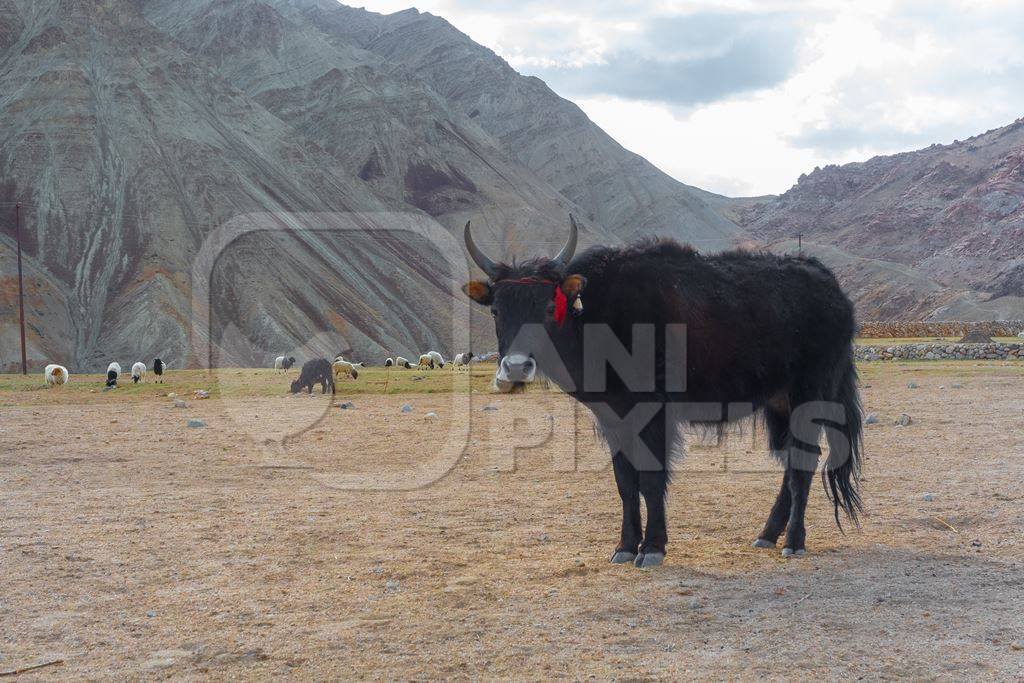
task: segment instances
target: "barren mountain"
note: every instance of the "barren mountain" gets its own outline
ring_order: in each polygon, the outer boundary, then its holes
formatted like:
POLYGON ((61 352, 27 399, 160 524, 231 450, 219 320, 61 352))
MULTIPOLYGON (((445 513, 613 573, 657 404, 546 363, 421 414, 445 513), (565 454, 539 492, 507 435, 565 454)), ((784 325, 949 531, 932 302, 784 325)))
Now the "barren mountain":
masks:
POLYGON ((539 79, 522 76, 489 49, 479 45, 442 18, 412 9, 385 16, 343 6, 332 0, 281 0, 277 3, 300 7, 303 14, 334 41, 356 44, 423 79, 453 107, 496 138, 509 153, 586 211, 585 216, 623 239, 642 234, 668 234, 710 251, 732 246, 739 232, 735 224, 710 204, 716 196, 674 180, 641 157, 626 150, 592 122, 576 105, 558 96, 539 79))
MULTIPOLYGON (((1023 317, 1022 123, 957 144, 814 171, 781 197, 733 200, 682 184, 616 143, 578 108, 535 78, 525 77, 441 18, 411 10, 385 16, 325 0, 0 0, 0 215, 0 369, 11 369, 18 358, 13 203, 22 202, 30 363, 63 362, 78 372, 160 355, 177 365, 218 364, 261 364, 281 352, 306 357, 344 351, 371 361, 430 348, 454 353, 451 314, 468 306, 454 291, 450 258, 464 259, 457 238, 466 219, 475 222, 481 243, 498 257, 550 252, 562 242, 569 211, 581 217, 583 244, 620 242, 642 234, 668 234, 708 252, 742 243, 792 251, 789 239, 803 232, 805 248, 835 266, 863 317, 1023 317), (208 259, 204 247, 239 220, 260 230, 225 243, 224 253, 208 259), (427 228, 457 237, 442 248, 422 236, 427 228), (204 268, 212 273, 210 290, 202 289, 204 268)), ((489 322, 479 315, 471 328, 476 349, 494 347, 489 322)))
POLYGON ((738 210, 739 223, 754 236, 770 244, 794 239, 799 232, 812 251, 817 245, 847 256, 829 259, 857 300, 862 316, 947 319, 1024 318, 1024 118, 1014 123, 967 140, 841 166, 828 166, 804 176, 787 193, 738 210), (897 287, 891 275, 898 269, 919 284, 904 281, 897 287))
MULTIPOLYGON (((2 201, 25 203, 24 240, 28 286, 29 355, 37 364, 47 359, 65 362, 78 370, 102 368, 109 361, 164 356, 177 364, 198 362, 187 343, 192 315, 191 276, 201 244, 216 226, 248 213, 383 211, 390 205, 361 180, 338 172, 331 156, 183 51, 141 15, 133 2, 52 0, 48 2, 0 1, 4 129, 0 146, 2 201)), ((385 291, 378 284, 397 262, 429 259, 429 253, 395 241, 361 239, 360 248, 300 231, 297 220, 279 226, 292 231, 288 239, 251 237, 225 255, 220 267, 250 275, 225 281, 209 302, 216 325, 238 327, 268 352, 290 349, 324 331, 335 332, 336 343, 384 348, 401 339, 423 344, 438 340, 430 319, 444 311, 443 304, 424 294, 438 289, 438 279, 415 268, 385 291), (397 315, 381 316, 391 306, 397 315)), ((17 358, 13 272, 5 258, 5 313, 3 360, 7 365, 17 358)), ((224 361, 251 362, 262 359, 241 350, 224 361)), ((11 225, 5 221, 5 255, 10 255, 11 225)))
MULTIPOLYGON (((278 352, 323 353, 348 349, 370 359, 434 346, 450 352, 452 298, 446 260, 435 248, 386 229, 389 220, 365 222, 363 231, 310 232, 346 220, 323 217, 360 212, 397 217, 397 224, 435 220, 452 232, 472 218, 485 245, 497 255, 549 252, 563 237, 570 210, 583 217, 583 242, 615 242, 636 232, 669 232, 690 241, 725 247, 739 230, 705 201, 707 195, 677 183, 616 144, 577 109, 535 80, 517 75, 507 64, 436 17, 410 12, 385 17, 320 0, 0 0, 0 79, 6 94, 0 102, 6 124, 0 138, 0 211, 22 202, 30 357, 34 366, 55 359, 80 370, 103 368, 108 361, 163 356, 180 365, 207 362, 203 350, 210 341, 220 363, 261 363, 278 352), (251 214, 270 215, 275 235, 251 234, 233 244, 218 261, 209 301, 194 304, 192 275, 203 245, 218 227, 251 214), (421 62, 434 49, 446 53, 445 82, 421 62), (408 30, 416 36, 405 55, 396 50, 408 30), (213 330, 191 329, 209 311, 213 330)), ((18 356, 12 224, 5 220, 0 246, 3 264, 0 366, 11 367, 18 356)), ((487 343, 486 324, 475 327, 477 343, 487 343)))

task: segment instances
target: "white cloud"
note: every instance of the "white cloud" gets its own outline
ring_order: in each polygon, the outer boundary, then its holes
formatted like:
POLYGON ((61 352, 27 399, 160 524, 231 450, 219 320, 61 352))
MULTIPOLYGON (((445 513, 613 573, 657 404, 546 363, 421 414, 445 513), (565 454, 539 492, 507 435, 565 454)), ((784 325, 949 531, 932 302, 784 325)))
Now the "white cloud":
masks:
MULTIPOLYGON (((727 194, 764 194, 784 191, 813 166, 852 161, 966 137, 1009 123, 1024 114, 1024 8, 1019 0, 976 2, 965 0, 851 3, 839 0, 624 1, 525 1, 418 0, 418 9, 441 15, 479 42, 492 48, 523 73, 542 76, 559 93, 575 101, 614 138, 684 182, 727 194)), ((366 0, 369 10, 391 12, 409 6, 401 0, 366 0)))

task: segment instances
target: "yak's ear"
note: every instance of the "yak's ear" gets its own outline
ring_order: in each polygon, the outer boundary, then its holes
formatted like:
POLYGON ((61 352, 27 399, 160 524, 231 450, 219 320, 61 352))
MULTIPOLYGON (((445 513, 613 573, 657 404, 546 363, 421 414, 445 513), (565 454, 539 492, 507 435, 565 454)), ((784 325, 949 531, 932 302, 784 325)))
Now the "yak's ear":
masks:
POLYGON ((561 284, 561 288, 565 295, 569 298, 577 297, 583 290, 586 286, 587 280, 583 275, 575 274, 565 278, 561 284))
POLYGON ((488 305, 492 303, 493 297, 491 288, 486 282, 478 281, 471 281, 462 286, 462 291, 470 298, 479 304, 484 305, 488 305))

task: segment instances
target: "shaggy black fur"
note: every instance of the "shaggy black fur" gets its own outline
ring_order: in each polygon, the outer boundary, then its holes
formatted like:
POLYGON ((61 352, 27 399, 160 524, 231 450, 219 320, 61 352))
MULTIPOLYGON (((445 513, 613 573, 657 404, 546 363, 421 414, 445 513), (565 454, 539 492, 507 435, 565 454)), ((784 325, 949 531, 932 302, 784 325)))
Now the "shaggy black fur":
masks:
POLYGON ((288 357, 283 361, 282 366, 283 370, 287 370, 295 365, 296 361, 295 357, 288 357))
POLYGON ((107 374, 106 387, 117 387, 118 373, 113 370, 109 370, 107 374))
POLYGON ((312 393, 313 385, 319 383, 325 395, 330 388, 331 393, 335 393, 335 388, 331 363, 326 359, 321 358, 308 361, 303 365, 299 378, 291 383, 291 393, 297 393, 303 389, 307 389, 308 393, 312 393))
MULTIPOLYGON (((706 257, 669 239, 650 239, 624 247, 595 247, 583 252, 562 269, 548 259, 500 266, 489 283, 467 285, 467 292, 494 314, 500 355, 525 354, 534 357, 539 369, 594 412, 611 448, 616 479, 623 506, 623 521, 618 551, 625 556, 664 553, 666 541, 664 498, 669 479, 669 455, 675 446, 680 422, 723 424, 758 412, 764 416, 772 452, 786 467, 782 488, 758 542, 773 545, 785 529, 788 551, 801 553, 805 546, 804 513, 811 481, 821 451, 818 444, 823 428, 831 451, 822 473, 838 524, 840 508, 855 521, 861 503, 857 490, 862 424, 852 346, 855 329, 853 307, 831 272, 816 259, 736 251, 706 257), (653 385, 631 389, 612 363, 607 366, 607 386, 597 391, 584 380, 595 366, 584 369, 584 329, 594 326, 613 331, 616 343, 606 343, 602 353, 619 344, 630 350, 634 324, 653 325, 655 358, 633 358, 641 367, 654 362, 653 385), (579 296, 582 307, 560 327, 552 320, 554 283, 576 274, 586 279, 579 296), (542 324, 551 345, 526 332, 525 323, 542 324), (641 532, 640 495, 649 510, 646 533, 641 532), (685 337, 668 332, 667 325, 686 324, 685 337), (645 459, 643 445, 657 460, 653 467, 645 459), (813 408, 824 401, 833 411, 813 408), (800 406, 811 406, 810 416, 801 413, 800 406)), ((593 338, 588 336, 586 359, 591 357, 593 338)))

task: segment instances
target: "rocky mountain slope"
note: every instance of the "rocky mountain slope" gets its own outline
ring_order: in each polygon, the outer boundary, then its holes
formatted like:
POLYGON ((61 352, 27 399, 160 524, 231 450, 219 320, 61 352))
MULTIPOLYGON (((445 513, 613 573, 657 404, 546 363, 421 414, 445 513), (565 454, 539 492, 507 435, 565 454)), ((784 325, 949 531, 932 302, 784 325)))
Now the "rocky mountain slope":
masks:
POLYGON ((1015 317, 1024 311, 1024 124, 1024 119, 963 141, 846 165, 816 169, 781 196, 738 209, 738 222, 754 237, 779 248, 792 248, 792 241, 799 232, 810 250, 819 248, 840 273, 849 289, 855 294, 863 316, 978 320, 1015 317))
POLYGON ((738 232, 736 225, 711 206, 711 194, 675 181, 638 155, 627 151, 587 118, 576 105, 558 96, 539 79, 520 75, 490 50, 474 42, 442 18, 413 10, 383 16, 338 5, 334 0, 282 0, 291 5, 300 7, 309 21, 336 39, 359 45, 392 63, 404 66, 500 142, 505 150, 587 211, 585 216, 624 238, 642 234, 671 234, 709 251, 732 245, 738 232))
MULTIPOLYGON (((23 202, 29 355, 34 366, 58 360, 81 372, 159 355, 178 364, 256 364, 282 352, 308 357, 346 351, 370 360, 432 348, 456 352, 451 315, 468 305, 453 291, 450 258, 464 259, 457 238, 443 248, 402 228, 432 226, 457 237, 465 220, 473 220, 481 243, 497 257, 551 252, 563 241, 569 211, 581 217, 583 243, 614 243, 645 234, 668 234, 708 252, 740 244, 791 252, 798 232, 806 248, 836 268, 864 318, 911 317, 1024 318, 1023 124, 948 146, 814 171, 783 196, 733 200, 679 183, 621 146, 538 79, 525 77, 439 17, 410 10, 386 16, 324 0, 0 0, 0 275, 0 370, 13 368, 18 356, 12 203, 23 202), (231 242, 217 260, 202 261, 203 245, 240 219, 261 229, 231 242), (213 268, 210 291, 195 289, 196 265, 213 268)), ((476 348, 493 347, 489 319, 476 315, 471 329, 476 348)))
MULTIPOLYGON (((374 52, 351 34, 353 12, 372 24, 382 17, 317 0, 0 0, 0 80, 6 94, 0 104, 5 123, 0 141, 0 212, 23 202, 30 357, 35 365, 57 359, 79 370, 104 368, 108 360, 162 356, 180 364, 202 364, 205 338, 193 339, 192 271, 205 239, 224 223, 255 213, 275 215, 278 235, 250 235, 232 246, 219 262, 208 308, 213 320, 213 345, 221 363, 255 363, 315 340, 317 354, 348 349, 368 359, 434 347, 450 352, 453 302, 445 257, 432 247, 388 232, 381 223, 361 233, 309 233, 338 213, 371 212, 378 216, 408 216, 456 231, 471 217, 487 247, 497 255, 546 252, 562 239, 570 210, 583 217, 584 243, 617 241, 635 229, 623 220, 605 222, 615 198, 568 192, 566 182, 583 188, 588 179, 538 172, 459 101, 402 60, 374 52)), ((658 193, 609 183, 610 191, 633 197, 630 209, 659 216, 644 229, 662 231, 670 224, 681 238, 737 233, 736 226, 694 198, 706 221, 689 219, 665 197, 683 186, 661 175, 658 193)), ((18 357, 12 225, 3 221, 0 365, 9 368, 18 357)), ((613 143, 569 103, 546 91, 549 101, 576 113, 566 127, 605 142, 575 168, 645 163, 613 143)), ((474 84, 474 61, 485 59, 507 69, 506 80, 528 82, 487 51, 465 57, 460 77, 474 84)), ((445 24, 436 26, 438 46, 459 35, 445 24)), ((484 344, 487 324, 474 328, 484 344)), ((509 110, 509 122, 525 112, 509 110)))

